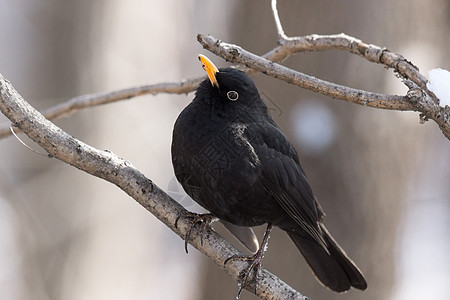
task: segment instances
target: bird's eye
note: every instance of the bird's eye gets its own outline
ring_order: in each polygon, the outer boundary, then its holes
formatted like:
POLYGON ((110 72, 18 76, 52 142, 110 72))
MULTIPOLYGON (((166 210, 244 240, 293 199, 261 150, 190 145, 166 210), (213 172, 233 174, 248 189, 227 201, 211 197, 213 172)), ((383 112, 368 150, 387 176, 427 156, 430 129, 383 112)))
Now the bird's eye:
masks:
POLYGON ((227 94, 228 99, 232 101, 236 101, 239 97, 239 94, 235 91, 228 91, 227 94))

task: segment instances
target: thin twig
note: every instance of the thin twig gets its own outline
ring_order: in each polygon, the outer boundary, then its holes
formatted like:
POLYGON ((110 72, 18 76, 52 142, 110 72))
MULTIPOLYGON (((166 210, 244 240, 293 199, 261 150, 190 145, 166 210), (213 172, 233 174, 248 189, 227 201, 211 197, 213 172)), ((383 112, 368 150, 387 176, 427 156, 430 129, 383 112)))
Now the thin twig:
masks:
POLYGON ((287 40, 288 38, 283 29, 279 16, 277 8, 277 0, 272 0, 271 2, 271 6, 274 18, 275 23, 277 30, 279 40, 287 40))
POLYGON ((39 151, 34 149, 26 144, 23 140, 19 138, 17 134, 15 132, 13 127, 10 127, 10 130, 13 136, 24 146, 31 151, 39 155, 46 157, 49 156, 44 153, 40 152, 39 151))
MULTIPOLYGON (((186 94, 194 90, 203 79, 204 81, 204 77, 199 77, 182 81, 176 82, 170 82, 155 84, 139 86, 106 93, 101 93, 78 96, 73 98, 58 105, 52 107, 44 111, 43 115, 49 120, 55 119, 63 116, 67 116, 83 109, 128 99, 139 96, 151 94, 154 95, 162 93, 173 94, 186 94)), ((9 124, 5 124, 0 130, 0 138, 2 138, 10 135, 9 124)))

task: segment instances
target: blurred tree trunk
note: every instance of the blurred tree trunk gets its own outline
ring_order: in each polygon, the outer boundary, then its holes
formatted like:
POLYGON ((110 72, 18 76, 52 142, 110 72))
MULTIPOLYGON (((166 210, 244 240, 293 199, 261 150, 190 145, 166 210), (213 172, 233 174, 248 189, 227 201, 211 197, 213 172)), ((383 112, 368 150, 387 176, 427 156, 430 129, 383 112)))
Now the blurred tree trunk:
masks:
MULTIPOLYGON (((40 157, 28 151, 11 138, 9 143, 5 143, 2 170, 5 174, 2 179, 8 187, 3 194, 15 211, 14 218, 18 251, 14 253, 21 261, 13 268, 20 273, 14 283, 18 287, 15 299, 61 299, 61 290, 68 252, 72 243, 73 221, 78 212, 85 210, 85 201, 72 201, 72 196, 83 198, 83 194, 77 186, 83 186, 83 180, 73 177, 71 182, 60 182, 67 170, 58 162, 40 157), (59 194, 61 198, 48 196, 52 193, 59 194)), ((3 2, 6 14, 2 17, 7 26, 2 34, 11 36, 1 39, 8 42, 2 48, 2 72, 13 82, 17 83, 22 95, 36 107, 40 109, 54 105, 69 95, 75 95, 81 91, 78 89, 81 60, 87 61, 90 55, 86 33, 93 18, 89 15, 94 12, 85 1, 46 1, 32 4, 25 2, 3 2)), ((70 120, 65 124, 72 127, 71 134, 79 135, 86 131, 88 122, 91 126, 95 121, 86 121, 81 117, 76 121, 70 120)))
MULTIPOLYGON (((268 252, 263 262, 265 266, 300 291, 313 299, 384 299, 390 296, 395 282, 396 262, 395 251, 398 227, 404 215, 404 197, 406 185, 414 171, 415 162, 424 142, 425 129, 418 125, 417 114, 374 110, 334 100, 287 85, 280 81, 255 74, 256 83, 276 113, 274 117, 297 147, 300 157, 316 196, 327 214, 324 222, 336 239, 365 274, 369 287, 364 293, 353 289, 344 296, 329 291, 317 282, 292 242, 279 230, 272 233, 268 252), (295 127, 299 117, 306 118, 301 112, 312 107, 311 113, 324 111, 332 120, 331 141, 320 149, 304 151, 309 148, 296 135, 295 127)), ((281 20, 287 35, 328 34, 343 32, 361 39, 365 42, 387 47, 406 56, 404 44, 426 38, 430 32, 440 32, 443 36, 446 29, 431 25, 429 30, 423 30, 424 24, 435 16, 435 10, 443 1, 435 0, 433 6, 424 5, 421 1, 343 1, 282 1, 278 4, 281 20)), ((302 72, 342 84, 373 91, 397 93, 403 93, 407 90, 392 82, 396 80, 391 71, 346 53, 334 52, 300 54, 287 60, 287 65, 302 72)), ((276 34, 269 4, 255 1, 246 1, 235 5, 234 34, 231 41, 253 52, 262 54, 276 45, 276 34)), ((230 299, 237 290, 236 284, 230 280, 215 266, 209 263, 205 277, 203 299, 230 299)), ((308 130, 315 131, 314 126, 328 120, 315 120, 308 130)), ((242 299, 254 299, 253 295, 245 293, 242 299)), ((434 19, 431 24, 443 24, 434 19)))

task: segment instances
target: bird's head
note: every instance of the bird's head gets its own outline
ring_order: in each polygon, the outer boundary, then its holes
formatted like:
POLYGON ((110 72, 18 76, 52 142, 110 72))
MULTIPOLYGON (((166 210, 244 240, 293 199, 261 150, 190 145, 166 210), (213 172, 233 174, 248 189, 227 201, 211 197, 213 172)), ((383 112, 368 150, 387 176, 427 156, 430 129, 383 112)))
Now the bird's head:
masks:
POLYGON ((205 80, 200 86, 201 90, 208 91, 222 103, 234 102, 248 105, 256 99, 260 99, 258 91, 254 82, 245 72, 231 68, 223 68, 219 69, 205 56, 200 54, 199 59, 201 62, 204 69, 207 73, 209 81, 205 80))

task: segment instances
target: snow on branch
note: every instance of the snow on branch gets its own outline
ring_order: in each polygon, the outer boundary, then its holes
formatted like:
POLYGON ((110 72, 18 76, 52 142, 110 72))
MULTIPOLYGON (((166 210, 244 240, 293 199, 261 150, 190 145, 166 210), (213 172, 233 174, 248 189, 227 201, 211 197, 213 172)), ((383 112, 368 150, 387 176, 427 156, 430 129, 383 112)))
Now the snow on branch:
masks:
POLYGON ((440 106, 444 107, 446 106, 450 106, 450 71, 439 68, 437 69, 433 69, 428 72, 429 77, 429 81, 427 84, 428 89, 434 93, 438 97, 440 101, 440 106))

